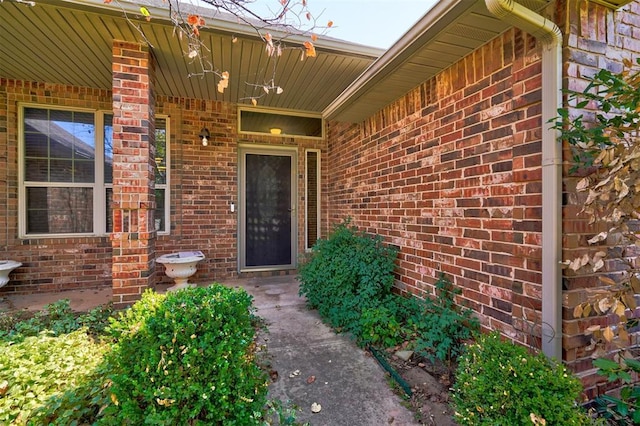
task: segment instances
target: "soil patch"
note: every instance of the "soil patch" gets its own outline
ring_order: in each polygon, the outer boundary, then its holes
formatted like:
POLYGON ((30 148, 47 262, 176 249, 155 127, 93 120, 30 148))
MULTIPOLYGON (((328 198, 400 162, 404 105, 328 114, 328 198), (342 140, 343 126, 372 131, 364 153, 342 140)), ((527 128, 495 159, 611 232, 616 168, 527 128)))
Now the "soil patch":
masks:
MULTIPOLYGON (((394 386, 395 391, 404 398, 409 408, 414 412, 419 423, 425 425, 450 426, 458 426, 454 419, 453 410, 450 406, 450 389, 454 375, 455 366, 449 366, 437 360, 433 361, 414 353, 407 361, 395 355, 397 348, 384 351, 379 351, 393 370, 406 382, 411 390, 411 397, 407 395, 400 385, 394 386)), ((388 373, 390 381, 396 383, 395 379, 388 373)))

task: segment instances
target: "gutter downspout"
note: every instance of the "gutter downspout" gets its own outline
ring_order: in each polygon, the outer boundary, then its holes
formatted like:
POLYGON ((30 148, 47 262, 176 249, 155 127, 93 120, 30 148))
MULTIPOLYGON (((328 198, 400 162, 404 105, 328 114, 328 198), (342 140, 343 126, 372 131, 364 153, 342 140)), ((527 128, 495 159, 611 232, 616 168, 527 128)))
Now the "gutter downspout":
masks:
POLYGON ((542 42, 542 321, 541 328, 543 353, 550 358, 562 359, 562 273, 561 269, 562 251, 562 202, 562 151, 558 131, 551 129, 549 121, 557 116, 557 109, 562 107, 561 89, 562 79, 562 33, 556 24, 512 0, 485 0, 486 8, 498 18, 532 35, 542 42))

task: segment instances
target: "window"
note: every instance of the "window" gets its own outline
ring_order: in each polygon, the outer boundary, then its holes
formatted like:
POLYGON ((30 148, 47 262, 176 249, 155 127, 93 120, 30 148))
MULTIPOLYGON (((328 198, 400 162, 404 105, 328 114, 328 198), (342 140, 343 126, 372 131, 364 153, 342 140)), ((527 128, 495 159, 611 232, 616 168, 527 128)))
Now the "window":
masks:
POLYGON ((240 107, 238 116, 239 124, 239 131, 242 133, 257 134, 269 134, 277 136, 299 136, 316 139, 324 137, 322 116, 304 113, 295 113, 287 111, 240 107))
MULTIPOLYGON (((112 230, 112 216, 111 212, 112 190, 113 137, 112 114, 85 110, 65 110, 35 106, 24 106, 21 110, 23 140, 20 177, 21 190, 20 205, 20 234, 26 236, 103 235, 112 230)), ((156 193, 158 208, 156 212, 156 222, 160 232, 166 232, 168 228, 168 211, 166 202, 168 195, 168 119, 157 117, 156 193)))
POLYGON ((309 251, 320 237, 320 150, 306 150, 306 183, 305 212, 305 249, 309 251))

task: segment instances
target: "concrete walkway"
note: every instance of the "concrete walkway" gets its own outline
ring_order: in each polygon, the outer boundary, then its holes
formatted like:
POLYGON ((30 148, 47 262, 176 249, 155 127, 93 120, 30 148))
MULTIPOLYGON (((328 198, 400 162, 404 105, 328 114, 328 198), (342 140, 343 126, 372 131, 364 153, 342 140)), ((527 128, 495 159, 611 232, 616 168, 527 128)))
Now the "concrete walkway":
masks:
POLYGON ((268 331, 263 337, 274 370, 278 372, 278 378, 270 387, 269 396, 285 402, 290 401, 300 408, 297 417, 298 421, 316 426, 339 426, 416 425, 413 414, 401 404, 401 399, 391 391, 384 371, 375 360, 344 335, 337 335, 322 323, 316 311, 311 311, 306 308, 304 299, 298 296, 298 284, 294 277, 270 277, 249 279, 227 284, 242 287, 253 296, 258 315, 267 321, 268 331), (319 413, 311 413, 311 407, 314 402, 322 406, 319 413))
MULTIPOLYGON (((385 372, 372 357, 344 335, 337 335, 322 323, 317 313, 306 308, 304 299, 298 296, 298 283, 293 275, 277 277, 228 280, 223 284, 233 287, 241 287, 254 297, 254 305, 257 310, 256 314, 266 320, 268 331, 261 334, 261 342, 265 344, 272 371, 277 372, 277 379, 270 385, 269 396, 298 407, 297 421, 315 426, 350 426, 417 425, 411 412, 403 406, 400 398, 392 392, 385 372), (319 404, 321 409, 318 413, 312 413, 311 408, 314 403, 319 404)), ((70 299, 72 307, 77 310, 87 310, 111 300, 110 289, 99 290, 82 290, 40 295, 10 296, 0 299, 0 311, 8 309, 22 309, 37 310, 64 297, 70 299)))

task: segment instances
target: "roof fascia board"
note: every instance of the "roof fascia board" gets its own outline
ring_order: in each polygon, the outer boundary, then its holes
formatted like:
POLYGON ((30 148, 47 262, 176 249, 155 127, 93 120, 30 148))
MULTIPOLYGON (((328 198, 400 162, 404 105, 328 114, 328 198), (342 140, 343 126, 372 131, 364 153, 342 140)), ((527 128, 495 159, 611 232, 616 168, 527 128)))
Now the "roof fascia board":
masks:
MULTIPOLYGON (((147 22, 141 17, 139 4, 135 4, 127 1, 121 1, 117 4, 112 3, 108 4, 101 0, 53 0, 48 4, 55 4, 55 6, 106 14, 112 16, 124 18, 123 13, 127 14, 133 21, 147 22)), ((226 33, 260 39, 256 29, 245 23, 223 19, 215 16, 215 11, 205 8, 186 4, 185 6, 200 14, 205 18, 208 18, 207 25, 199 30, 203 32, 226 33)), ((350 56, 358 56, 368 58, 379 58, 386 50, 328 37, 320 37, 313 43, 317 48, 337 54, 344 54, 350 56)), ((275 28, 267 29, 275 38, 287 41, 301 46, 304 42, 309 40, 310 36, 279 31, 275 28)), ((151 23, 160 22, 164 25, 173 25, 168 16, 168 8, 145 5, 152 16, 151 23)))
POLYGON ((352 103, 362 96, 372 87, 379 84, 391 74, 410 59, 425 43, 434 38, 450 24, 465 13, 475 5, 476 1, 462 0, 441 0, 425 14, 423 18, 419 21, 386 52, 374 62, 323 111, 324 119, 335 119, 352 103))

